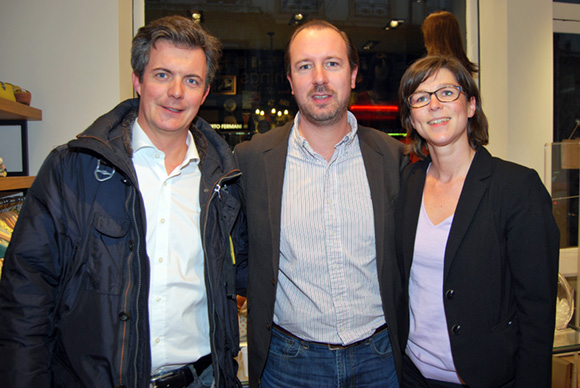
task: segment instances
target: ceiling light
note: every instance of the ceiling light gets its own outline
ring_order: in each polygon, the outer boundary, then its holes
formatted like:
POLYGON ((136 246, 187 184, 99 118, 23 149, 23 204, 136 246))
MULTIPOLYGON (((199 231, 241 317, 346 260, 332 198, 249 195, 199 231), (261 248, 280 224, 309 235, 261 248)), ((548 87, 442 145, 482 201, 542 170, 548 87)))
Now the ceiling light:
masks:
POLYGON ((301 24, 305 21, 306 17, 304 14, 300 13, 293 14, 290 20, 289 25, 297 25, 301 24))
POLYGON ((404 20, 400 19, 391 19, 388 23, 384 28, 385 30, 389 30, 398 28, 400 25, 404 23, 404 20))
POLYGON ((200 10, 190 10, 189 12, 192 18, 195 22, 202 23, 204 22, 204 12, 200 10))
POLYGON ((368 41, 362 46, 362 50, 366 51, 370 50, 376 46, 379 42, 380 41, 368 41))

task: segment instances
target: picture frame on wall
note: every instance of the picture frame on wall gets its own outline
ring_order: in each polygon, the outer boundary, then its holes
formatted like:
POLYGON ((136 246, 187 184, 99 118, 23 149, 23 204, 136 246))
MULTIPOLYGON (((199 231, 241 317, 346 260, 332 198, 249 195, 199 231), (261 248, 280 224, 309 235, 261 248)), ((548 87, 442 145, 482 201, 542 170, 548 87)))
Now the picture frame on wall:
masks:
POLYGON ((216 76, 213 83, 212 88, 212 92, 216 94, 229 95, 236 95, 236 76, 232 75, 227 75, 223 76, 216 76))

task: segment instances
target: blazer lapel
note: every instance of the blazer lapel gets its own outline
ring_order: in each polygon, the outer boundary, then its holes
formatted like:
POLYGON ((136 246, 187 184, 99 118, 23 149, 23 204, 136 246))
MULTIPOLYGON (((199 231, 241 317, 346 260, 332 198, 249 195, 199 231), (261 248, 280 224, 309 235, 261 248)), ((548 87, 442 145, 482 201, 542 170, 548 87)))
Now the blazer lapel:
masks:
POLYGON ((376 253, 376 257, 378 273, 382 273, 385 258, 383 256, 385 240, 381 237, 385 235, 385 217, 384 200, 383 198, 386 194, 384 190, 385 184, 384 180, 385 174, 384 175, 385 162, 381 153, 374 145, 367 135, 365 128, 359 127, 357 132, 360 140, 360 147, 371 195, 373 210, 375 230, 376 253))
POLYGON ((406 187, 406 191, 401 193, 404 197, 402 200, 405 204, 402 220, 403 245, 404 267, 406 276, 408 279, 414 253, 414 248, 417 228, 426 177, 426 170, 430 163, 430 157, 422 162, 417 162, 424 165, 418 166, 411 174, 406 187))
POLYGON ((282 195, 289 137, 292 126, 290 122, 283 130, 271 147, 264 150, 264 157, 266 186, 268 202, 264 206, 268 205, 268 210, 271 233, 273 269, 275 279, 277 280, 279 265, 281 222, 282 195))
POLYGON ((467 175, 456 209, 451 229, 449 235, 445 253, 444 281, 446 279, 452 263, 460 244, 472 221, 478 207, 487 189, 487 185, 483 180, 491 175, 491 156, 485 148, 479 147, 473 160, 467 175))

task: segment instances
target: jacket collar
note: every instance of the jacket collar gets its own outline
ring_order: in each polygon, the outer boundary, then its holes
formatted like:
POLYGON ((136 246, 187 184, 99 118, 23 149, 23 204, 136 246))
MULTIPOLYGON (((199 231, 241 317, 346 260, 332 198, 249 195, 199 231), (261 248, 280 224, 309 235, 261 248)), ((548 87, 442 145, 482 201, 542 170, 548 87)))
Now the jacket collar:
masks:
MULTIPOLYGON (((456 209, 445 252, 444 276, 445 280, 458 249, 475 215, 481 201, 488 187, 488 181, 492 171, 492 155, 483 147, 479 145, 465 180, 463 187, 456 209)), ((405 217, 400 221, 404 223, 403 232, 408 237, 403 239, 404 243, 403 249, 406 265, 406 273, 409 274, 410 266, 413 256, 417 225, 425 183, 427 169, 432 159, 428 157, 413 169, 409 178, 406 189, 406 206, 405 217)))

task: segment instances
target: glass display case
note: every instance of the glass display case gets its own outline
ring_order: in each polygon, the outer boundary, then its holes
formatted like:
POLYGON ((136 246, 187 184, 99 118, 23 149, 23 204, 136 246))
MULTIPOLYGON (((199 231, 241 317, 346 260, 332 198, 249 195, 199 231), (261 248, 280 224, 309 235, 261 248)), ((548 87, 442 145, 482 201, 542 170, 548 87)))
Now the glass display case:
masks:
POLYGON ((578 282, 578 272, 580 260, 580 253, 578 248, 579 236, 579 229, 580 159, 580 140, 570 140, 545 144, 545 169, 544 182, 552 197, 553 205, 553 213, 560 231, 560 249, 559 286, 556 317, 557 328, 555 332, 553 350, 553 355, 573 355, 573 360, 571 378, 571 386, 576 386, 578 373, 578 352, 580 352, 580 330, 578 308, 579 301, 578 282))

